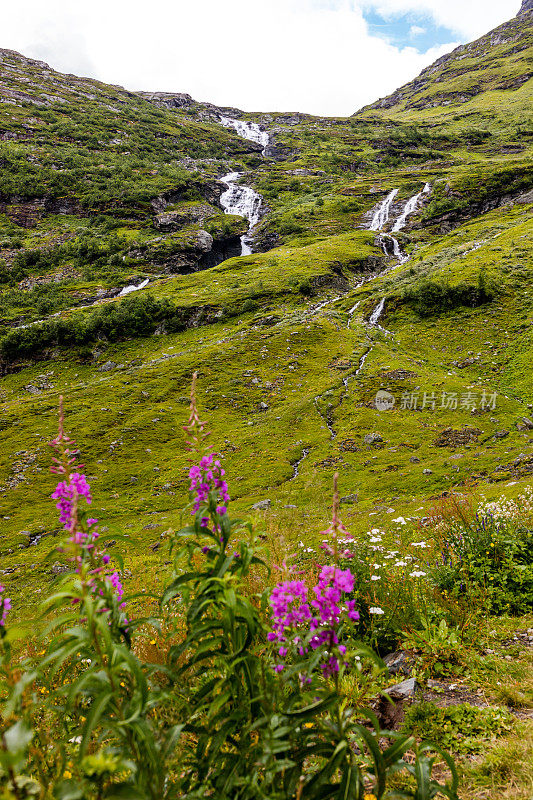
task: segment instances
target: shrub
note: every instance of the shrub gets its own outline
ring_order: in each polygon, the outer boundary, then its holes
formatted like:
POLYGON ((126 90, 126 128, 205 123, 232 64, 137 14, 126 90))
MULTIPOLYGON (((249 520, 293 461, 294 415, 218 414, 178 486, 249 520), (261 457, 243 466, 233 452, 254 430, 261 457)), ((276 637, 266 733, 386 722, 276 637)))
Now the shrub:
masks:
POLYGON ((533 610, 533 527, 524 518, 525 509, 531 506, 531 493, 526 493, 515 503, 500 503, 481 507, 475 516, 449 520, 442 519, 436 529, 436 540, 441 553, 434 563, 428 565, 428 569, 437 587, 450 596, 472 601, 476 599, 484 604, 487 611, 496 614, 521 614, 533 610))
POLYGON ((512 715, 506 710, 498 708, 480 708, 465 703, 458 705, 441 708, 430 702, 422 702, 412 706, 407 710, 402 730, 418 737, 429 738, 440 746, 461 754, 472 754, 484 749, 484 740, 501 735, 511 730, 513 723, 512 715))
POLYGON ((421 316, 427 316, 452 310, 460 306, 477 307, 492 301, 495 295, 495 289, 487 280, 486 273, 481 269, 476 284, 461 283, 453 286, 443 280, 433 279, 424 279, 404 292, 402 300, 409 305, 421 316))
POLYGON ((177 306, 167 299, 159 300, 147 295, 139 297, 135 296, 97 309, 87 316, 73 314, 66 319, 55 319, 10 331, 0 342, 0 354, 7 362, 23 357, 34 357, 51 347, 79 346, 93 343, 99 338, 104 337, 110 341, 116 341, 127 338, 151 335, 162 322, 168 331, 179 331, 185 328, 191 311, 177 306))

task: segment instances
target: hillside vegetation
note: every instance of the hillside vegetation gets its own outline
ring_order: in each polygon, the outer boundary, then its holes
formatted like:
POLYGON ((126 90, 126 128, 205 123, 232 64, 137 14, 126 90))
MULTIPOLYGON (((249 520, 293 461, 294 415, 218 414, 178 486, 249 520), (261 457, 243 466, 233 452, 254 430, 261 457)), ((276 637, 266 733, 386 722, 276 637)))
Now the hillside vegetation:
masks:
MULTIPOLYGON (((316 549, 330 515, 332 477, 337 472, 344 523, 358 536, 375 527, 390 532, 392 547, 398 517, 423 530, 436 506, 450 497, 477 504, 521 497, 533 474, 533 254, 533 15, 524 2, 523 14, 438 61, 411 83, 348 118, 321 118, 299 113, 249 113, 199 103, 186 95, 137 93, 64 74, 11 51, 0 49, 0 492, 2 571, 12 597, 29 613, 55 578, 54 565, 46 556, 62 535, 50 498, 49 451, 61 394, 91 483, 96 513, 112 536, 127 535, 126 589, 140 589, 159 578, 161 534, 182 527, 181 498, 189 483, 182 433, 192 373, 198 372, 199 404, 209 416, 213 440, 224 458, 234 507, 264 524, 266 541, 280 561, 301 546, 316 549), (237 256, 247 220, 222 213, 220 177, 235 171, 264 198, 263 215, 254 232, 254 253, 237 256), (222 114, 258 124, 271 135, 267 151, 219 123, 222 114), (419 202, 396 237, 406 258, 397 259, 387 238, 409 199, 420 192, 419 202), (383 231, 369 230, 375 208, 397 188, 383 231), (375 404, 378 390, 394 396, 393 408, 375 404), (146 288, 125 297, 121 290, 147 281, 146 288)), ((485 645, 516 630, 506 617, 485 632, 485 645)), ((474 795, 527 799, 528 775, 515 794, 474 795)), ((382 650, 401 645, 398 639, 382 643, 382 650)))

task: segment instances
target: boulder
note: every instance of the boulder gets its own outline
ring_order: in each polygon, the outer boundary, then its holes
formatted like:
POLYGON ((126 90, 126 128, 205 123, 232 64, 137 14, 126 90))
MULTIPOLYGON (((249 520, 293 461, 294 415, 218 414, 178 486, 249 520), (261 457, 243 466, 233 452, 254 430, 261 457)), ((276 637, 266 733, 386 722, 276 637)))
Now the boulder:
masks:
POLYGON ((268 510, 273 502, 269 499, 265 499, 265 500, 260 501, 252 506, 252 510, 268 510))
POLYGON ((384 442, 383 438, 380 434, 376 433, 371 433, 366 435, 365 435, 363 440, 364 444, 372 446, 384 442))

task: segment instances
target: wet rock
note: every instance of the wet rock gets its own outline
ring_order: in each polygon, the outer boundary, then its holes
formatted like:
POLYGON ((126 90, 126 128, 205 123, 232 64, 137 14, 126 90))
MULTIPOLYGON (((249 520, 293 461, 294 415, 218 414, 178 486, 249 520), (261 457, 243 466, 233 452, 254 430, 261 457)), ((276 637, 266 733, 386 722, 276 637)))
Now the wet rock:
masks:
POLYGON ((260 501, 252 506, 252 510, 268 510, 271 506, 272 502, 269 498, 264 500, 260 501))

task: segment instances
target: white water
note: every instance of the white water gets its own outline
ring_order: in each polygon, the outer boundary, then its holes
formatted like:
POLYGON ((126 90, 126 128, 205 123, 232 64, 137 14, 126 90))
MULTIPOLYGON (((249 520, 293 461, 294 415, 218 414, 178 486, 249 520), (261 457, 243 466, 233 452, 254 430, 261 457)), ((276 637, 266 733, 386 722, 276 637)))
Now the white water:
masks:
POLYGON ((377 207, 372 219, 369 229, 373 231, 377 231, 382 230, 388 221, 392 204, 399 190, 394 188, 389 194, 377 207))
POLYGON ((130 285, 123 288, 118 295, 120 297, 127 295, 132 292, 140 290, 146 287, 149 283, 149 279, 146 279, 138 285, 130 285))
POLYGON ((369 324, 373 327, 381 327, 378 323, 383 311, 385 303, 385 298, 382 298, 381 300, 372 313, 369 319, 369 324))
POLYGON ((263 154, 269 143, 270 138, 268 133, 261 130, 260 126, 256 123, 233 119, 221 115, 220 122, 224 127, 233 127, 239 136, 251 140, 263 146, 263 154))
POLYGON ((250 245, 250 235, 254 227, 259 221, 262 202, 261 196, 250 187, 238 184, 237 181, 241 177, 241 173, 234 172, 220 178, 223 183, 227 185, 228 189, 221 195, 220 202, 225 213, 239 215, 245 217, 249 222, 249 228, 247 234, 241 237, 241 255, 244 256, 252 253, 250 245))
POLYGON ((402 230, 406 224, 408 216, 415 212, 421 198, 424 194, 428 194, 431 190, 430 184, 426 183, 422 191, 409 199, 406 204, 403 211, 392 228, 392 232, 397 232, 402 230))
MULTIPOLYGON (((229 187, 221 196, 220 201, 225 214, 235 214, 245 217, 249 222, 248 233, 241 237, 241 256, 252 254, 251 241, 251 235, 254 227, 259 222, 262 203, 262 197, 250 187, 238 184, 241 173, 233 172, 219 179, 229 187)), ((269 143, 269 134, 261 129, 257 123, 243 121, 221 116, 220 123, 226 127, 233 127, 240 137, 262 144, 264 157, 265 150, 269 143)))

